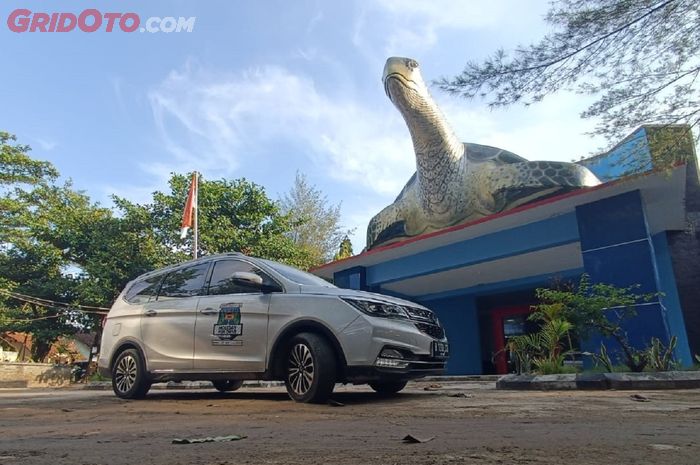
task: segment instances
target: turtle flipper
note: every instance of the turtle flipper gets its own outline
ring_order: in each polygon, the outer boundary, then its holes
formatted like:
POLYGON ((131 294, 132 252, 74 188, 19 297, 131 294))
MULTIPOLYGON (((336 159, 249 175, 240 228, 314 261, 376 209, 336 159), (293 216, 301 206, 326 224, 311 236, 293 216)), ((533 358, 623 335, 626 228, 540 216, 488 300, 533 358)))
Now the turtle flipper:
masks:
POLYGON ((375 240, 375 243, 381 243, 386 242, 392 239, 401 238, 407 236, 406 229, 406 224, 405 220, 401 220, 391 224, 380 232, 375 240))
POLYGON ((566 191, 598 185, 600 182, 586 167, 572 163, 558 162, 535 161, 517 163, 496 167, 489 174, 490 190, 493 196, 495 204, 495 211, 500 211, 518 206, 528 202, 566 191))
POLYGON ((367 230, 366 248, 368 250, 377 245, 392 240, 408 236, 406 226, 406 221, 401 214, 401 209, 394 203, 385 208, 370 220, 367 230))

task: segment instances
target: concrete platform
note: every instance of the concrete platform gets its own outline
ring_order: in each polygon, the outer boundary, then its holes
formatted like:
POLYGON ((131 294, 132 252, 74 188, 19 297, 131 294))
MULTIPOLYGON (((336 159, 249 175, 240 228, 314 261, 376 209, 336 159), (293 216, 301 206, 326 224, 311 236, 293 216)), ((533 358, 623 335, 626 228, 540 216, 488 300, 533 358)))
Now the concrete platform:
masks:
POLYGON ((693 389, 700 388, 700 371, 675 371, 671 372, 645 373, 621 373, 579 374, 533 375, 507 375, 500 378, 496 383, 496 389, 513 390, 605 390, 609 389, 622 390, 652 390, 675 389, 693 389))

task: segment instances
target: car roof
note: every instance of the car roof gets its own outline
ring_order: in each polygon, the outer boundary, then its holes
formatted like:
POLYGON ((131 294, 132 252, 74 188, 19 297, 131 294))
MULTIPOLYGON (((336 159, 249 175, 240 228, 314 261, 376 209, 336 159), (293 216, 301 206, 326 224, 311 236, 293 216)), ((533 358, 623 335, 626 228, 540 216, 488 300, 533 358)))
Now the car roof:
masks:
POLYGON ((249 257, 239 252, 229 252, 212 255, 208 255, 176 264, 169 265, 165 267, 156 269, 140 275, 132 280, 130 284, 136 281, 148 278, 148 277, 181 268, 185 266, 207 262, 215 259, 228 257, 245 258, 252 258, 254 257, 249 257))

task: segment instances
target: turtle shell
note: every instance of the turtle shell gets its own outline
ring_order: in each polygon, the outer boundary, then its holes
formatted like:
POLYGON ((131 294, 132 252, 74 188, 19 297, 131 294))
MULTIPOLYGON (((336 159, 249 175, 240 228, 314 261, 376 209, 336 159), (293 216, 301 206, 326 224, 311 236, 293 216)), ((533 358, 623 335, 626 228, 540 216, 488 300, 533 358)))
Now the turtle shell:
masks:
POLYGON ((467 160, 479 163, 480 162, 491 161, 497 164, 510 164, 514 163, 527 162, 528 160, 514 153, 499 148, 486 145, 471 143, 464 143, 467 160))

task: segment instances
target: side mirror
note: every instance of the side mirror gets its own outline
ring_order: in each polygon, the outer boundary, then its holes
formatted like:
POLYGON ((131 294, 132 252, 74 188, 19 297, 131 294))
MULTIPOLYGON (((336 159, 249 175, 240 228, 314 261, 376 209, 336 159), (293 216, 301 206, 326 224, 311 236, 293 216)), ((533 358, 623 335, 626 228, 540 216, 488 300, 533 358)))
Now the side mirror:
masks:
POLYGON ((232 279, 236 284, 253 288, 260 289, 263 287, 263 279, 258 275, 254 273, 246 272, 233 272, 232 279))

